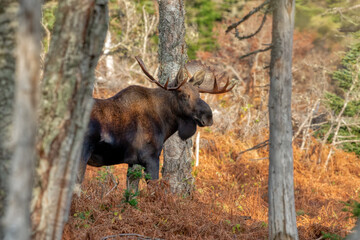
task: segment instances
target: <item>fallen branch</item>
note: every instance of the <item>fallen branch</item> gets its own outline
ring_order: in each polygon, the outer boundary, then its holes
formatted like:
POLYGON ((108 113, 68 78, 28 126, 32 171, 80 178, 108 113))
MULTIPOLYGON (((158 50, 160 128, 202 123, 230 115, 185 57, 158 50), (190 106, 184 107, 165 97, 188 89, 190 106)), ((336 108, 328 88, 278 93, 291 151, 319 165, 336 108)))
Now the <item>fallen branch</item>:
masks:
POLYGON ((164 240, 159 238, 154 238, 154 239, 149 237, 138 234, 130 233, 127 233, 123 234, 119 234, 107 236, 101 239, 104 240, 113 238, 122 237, 133 237, 139 240, 164 240))
POLYGON ((345 140, 334 142, 334 146, 335 145, 346 143, 359 143, 360 141, 360 140, 353 139, 351 140, 345 140))

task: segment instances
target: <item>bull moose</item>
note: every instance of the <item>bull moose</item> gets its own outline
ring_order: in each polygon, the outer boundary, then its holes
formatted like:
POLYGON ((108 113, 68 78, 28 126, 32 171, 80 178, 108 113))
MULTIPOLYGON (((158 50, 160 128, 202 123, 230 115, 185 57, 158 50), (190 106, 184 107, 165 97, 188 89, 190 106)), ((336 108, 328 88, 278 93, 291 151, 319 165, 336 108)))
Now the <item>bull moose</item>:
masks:
POLYGON ((212 111, 208 104, 200 98, 199 93, 205 93, 218 94, 230 91, 235 86, 229 86, 229 78, 223 87, 219 87, 215 74, 212 73, 214 84, 210 91, 199 87, 205 79, 206 72, 204 68, 196 72, 192 77, 186 67, 179 70, 172 86, 168 86, 169 80, 163 86, 148 72, 142 60, 136 57, 141 69, 151 82, 156 84, 159 88, 149 88, 133 85, 124 89, 108 99, 95 99, 83 145, 79 170, 77 177, 78 184, 82 182, 87 164, 96 167, 126 163, 130 166, 138 164, 145 168, 145 172, 153 179, 159 179, 159 157, 165 141, 177 131, 181 139, 189 139, 196 131, 196 127, 210 126, 213 124, 212 111), (187 76, 184 78, 185 72, 187 76))

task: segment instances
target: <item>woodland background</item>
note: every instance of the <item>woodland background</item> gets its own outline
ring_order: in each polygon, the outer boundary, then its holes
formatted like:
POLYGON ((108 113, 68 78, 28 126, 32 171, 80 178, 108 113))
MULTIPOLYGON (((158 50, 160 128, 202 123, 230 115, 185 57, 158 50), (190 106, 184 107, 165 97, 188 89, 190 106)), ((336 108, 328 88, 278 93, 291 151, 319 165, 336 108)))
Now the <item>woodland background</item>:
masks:
MULTIPOLYGON (((244 58, 239 58, 247 53, 264 47, 271 42, 271 21, 267 20, 261 32, 252 38, 240 41, 231 33, 225 34, 226 28, 261 2, 257 1, 186 1, 188 58, 201 60, 219 71, 226 71, 237 85, 232 92, 221 96, 203 95, 214 111, 214 127, 200 129, 200 165, 193 168, 196 189, 190 198, 175 197, 165 194, 164 188, 159 186, 147 187, 143 183, 141 191, 135 202, 126 203, 124 194, 126 166, 118 166, 107 168, 90 168, 85 179, 85 195, 73 200, 70 220, 65 229, 64 239, 72 239, 80 236, 93 239, 121 233, 136 233, 151 237, 170 239, 267 239, 267 202, 268 152, 266 142, 268 138, 268 111, 267 107, 269 79, 267 67, 270 60, 269 51, 244 58), (241 152, 263 142, 262 148, 242 153, 241 152), (117 180, 119 184, 116 190, 111 190, 117 180)), ((345 74, 353 74, 345 67, 360 55, 358 1, 303 1, 296 1, 293 61, 293 93, 292 106, 294 137, 294 155, 295 199, 299 239, 342 239, 356 223, 352 211, 356 212, 356 205, 359 200, 360 168, 358 156, 360 148, 358 141, 360 133, 358 116, 359 112, 358 84, 349 97, 349 103, 344 113, 338 118, 352 82, 343 83, 338 80, 345 74), (336 126, 341 123, 337 136, 334 141, 336 126)), ((157 71, 157 10, 153 1, 110 1, 110 28, 111 38, 107 38, 106 52, 97 68, 97 82, 94 89, 94 96, 102 98, 111 96, 128 85, 139 84, 150 86, 133 59, 134 55, 141 55, 153 73, 157 71)), ((252 33, 260 24, 263 15, 259 14, 238 27, 241 36, 252 33)), ((50 30, 55 5, 49 2, 44 17, 50 30)))
MULTIPOLYGON (((271 15, 259 33, 251 38, 239 41, 233 32, 224 33, 228 26, 242 17, 263 1, 210 0, 187 0, 186 4, 186 38, 189 59, 198 59, 220 72, 225 71, 236 85, 233 92, 217 96, 203 94, 203 98, 212 108, 214 115, 214 126, 200 129, 199 154, 199 165, 195 166, 196 151, 194 147, 193 175, 195 179, 195 189, 190 197, 167 194, 167 184, 161 181, 156 184, 148 185, 141 181, 139 196, 129 196, 125 189, 127 167, 123 165, 99 168, 88 167, 81 196, 73 198, 69 220, 65 227, 63 239, 118 239, 113 235, 134 233, 153 238, 168 239, 267 239, 268 233, 267 217, 268 211, 268 103, 270 51, 243 57, 247 53, 267 47, 271 42, 271 15)), ((360 214, 360 164, 359 77, 360 69, 358 59, 360 55, 360 1, 321 0, 317 1, 297 0, 296 5, 293 62, 293 90, 292 103, 295 197, 298 230, 300 239, 343 239, 354 226, 357 218, 360 214)), ((135 61, 134 56, 140 55, 155 77, 158 70, 158 38, 157 33, 158 13, 156 1, 109 0, 110 25, 103 54, 96 69, 96 80, 93 92, 95 98, 108 98, 129 85, 138 84, 153 87, 146 79, 135 61)), ((42 60, 49 49, 58 1, 46 1, 43 7, 43 21, 42 60)), ((252 34, 259 26, 264 14, 258 13, 239 26, 238 31, 240 35, 252 34)))

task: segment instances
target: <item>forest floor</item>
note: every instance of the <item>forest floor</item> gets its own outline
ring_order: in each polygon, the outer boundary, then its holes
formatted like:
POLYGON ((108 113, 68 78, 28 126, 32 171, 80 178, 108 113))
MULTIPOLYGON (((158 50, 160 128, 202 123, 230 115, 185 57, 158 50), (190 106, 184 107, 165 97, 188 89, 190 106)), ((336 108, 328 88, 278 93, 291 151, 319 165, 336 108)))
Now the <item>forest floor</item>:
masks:
MULTIPOLYGON (((169 194, 166 183, 160 181, 147 185, 142 181, 140 194, 137 198, 138 202, 135 207, 123 202, 126 178, 126 165, 119 165, 109 169, 88 167, 82 187, 83 191, 80 197, 73 198, 69 220, 65 227, 63 239, 138 239, 129 235, 113 236, 119 234, 138 234, 152 238, 169 239, 267 239, 268 231, 267 217, 268 211, 268 158, 268 147, 240 154, 239 153, 257 144, 255 141, 240 142, 235 131, 224 134, 201 131, 200 165, 193 169, 195 180, 195 188, 190 198, 169 194), (114 185, 111 174, 120 182, 116 189, 112 189, 114 185)), ((344 237, 354 225, 355 219, 351 217, 351 213, 343 210, 351 200, 359 201, 360 169, 359 159, 353 154, 336 150, 326 169, 324 163, 329 150, 327 145, 322 151, 321 162, 318 164, 320 144, 315 139, 306 151, 299 148, 299 143, 294 141, 294 153, 295 200, 297 217, 297 222, 300 239, 323 239, 326 233, 333 237, 344 237)))

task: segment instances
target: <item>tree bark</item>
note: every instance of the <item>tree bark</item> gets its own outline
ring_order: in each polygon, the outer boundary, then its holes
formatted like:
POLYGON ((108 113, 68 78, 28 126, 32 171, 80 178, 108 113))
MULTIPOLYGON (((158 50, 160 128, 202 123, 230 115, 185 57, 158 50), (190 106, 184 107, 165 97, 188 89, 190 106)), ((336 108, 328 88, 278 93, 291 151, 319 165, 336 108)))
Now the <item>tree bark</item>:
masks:
POLYGON ((269 157, 270 161, 269 172, 269 239, 298 239, 298 235, 296 225, 296 218, 294 198, 293 161, 292 138, 291 111, 292 69, 292 57, 293 37, 295 0, 272 0, 273 18, 272 47, 270 69, 269 117, 270 125, 270 144, 269 157))
POLYGON ((360 239, 360 222, 359 217, 358 219, 355 226, 352 230, 352 232, 348 235, 346 236, 345 240, 356 240, 360 239))
MULTIPOLYGON (((5 198, 7 194, 7 188, 9 172, 9 167, 11 156, 11 151, 9 147, 9 144, 11 140, 11 135, 12 117, 14 96, 15 80, 15 48, 17 21, 18 1, 12 0, 1 0, 0 17, 0 221, 3 217, 5 208, 5 198)), ((2 225, 0 223, 0 240, 4 237, 2 225)))
MULTIPOLYGON (((159 6, 159 38, 160 42, 159 49, 159 60, 161 65, 160 67, 159 76, 160 82, 164 84, 168 79, 173 80, 180 68, 184 65, 187 58, 185 38, 185 26, 184 22, 185 14, 184 0, 158 0, 159 6)), ((191 153, 192 143, 191 139, 184 141, 180 139, 177 132, 164 143, 164 164, 162 170, 163 178, 169 181, 172 192, 187 194, 191 192, 194 180, 191 173, 192 169, 191 164, 191 153)))
POLYGON ((38 89, 40 73, 40 55, 41 49, 40 42, 41 28, 40 24, 41 20, 41 6, 39 0, 21 0, 19 7, 19 23, 17 35, 16 88, 13 131, 14 151, 11 162, 11 170, 9 178, 9 183, 5 221, 4 220, 5 240, 10 240, 14 239, 21 240, 25 240, 30 238, 31 229, 30 220, 30 205, 33 182, 33 175, 36 157, 35 156, 35 151, 37 127, 37 115, 38 89))
POLYGON ((83 138, 88 123, 92 102, 91 92, 94 80, 94 70, 102 50, 108 26, 108 15, 107 0, 64 0, 59 2, 51 43, 45 66, 44 76, 42 84, 42 103, 40 119, 39 139, 38 150, 40 159, 37 168, 38 178, 33 193, 32 217, 34 232, 33 239, 61 239, 64 224, 67 220, 75 178, 79 162, 83 138))

